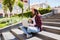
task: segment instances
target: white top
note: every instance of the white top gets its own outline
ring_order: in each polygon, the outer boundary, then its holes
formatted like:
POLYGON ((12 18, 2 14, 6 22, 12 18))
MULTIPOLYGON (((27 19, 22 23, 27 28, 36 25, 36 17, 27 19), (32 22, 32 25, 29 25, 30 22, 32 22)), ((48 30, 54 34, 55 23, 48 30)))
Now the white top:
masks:
POLYGON ((33 24, 27 22, 29 21, 25 19, 26 20, 22 20, 22 22, 23 26, 27 27, 32 26, 33 28, 36 23, 35 22, 35 17, 31 18, 33 22, 33 24))
POLYGON ((33 20, 33 24, 29 24, 29 25, 34 26, 36 24, 35 19, 35 17, 31 18, 33 20))

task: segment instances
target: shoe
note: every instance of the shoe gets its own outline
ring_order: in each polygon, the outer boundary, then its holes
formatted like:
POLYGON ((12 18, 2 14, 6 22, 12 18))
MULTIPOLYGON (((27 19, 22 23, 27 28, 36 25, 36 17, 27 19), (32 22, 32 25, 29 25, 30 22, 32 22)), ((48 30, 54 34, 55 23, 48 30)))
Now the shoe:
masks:
POLYGON ((24 33, 22 34, 26 36, 26 34, 24 33))
POLYGON ((32 34, 27 34, 27 38, 31 38, 32 36, 32 34))

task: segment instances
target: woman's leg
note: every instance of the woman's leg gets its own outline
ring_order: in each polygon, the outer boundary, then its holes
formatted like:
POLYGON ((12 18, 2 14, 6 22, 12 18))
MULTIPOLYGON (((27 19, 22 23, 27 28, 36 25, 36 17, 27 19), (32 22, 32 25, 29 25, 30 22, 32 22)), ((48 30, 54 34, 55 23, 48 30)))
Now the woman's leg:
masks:
POLYGON ((20 26, 21 30, 26 34, 28 38, 33 36, 32 35, 31 33, 30 35, 27 31, 27 29, 23 26, 20 26))
POLYGON ((24 26, 20 26, 21 30, 26 34, 28 34, 27 30, 24 26))
POLYGON ((37 27, 28 27, 27 31, 29 32, 27 33, 36 33, 40 31, 37 27))

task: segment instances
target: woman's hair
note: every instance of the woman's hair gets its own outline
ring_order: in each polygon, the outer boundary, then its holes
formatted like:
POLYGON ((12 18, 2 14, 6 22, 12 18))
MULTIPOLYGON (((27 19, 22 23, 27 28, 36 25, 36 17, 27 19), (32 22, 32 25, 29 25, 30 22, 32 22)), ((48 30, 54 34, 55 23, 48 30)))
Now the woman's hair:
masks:
POLYGON ((34 9, 34 15, 38 15, 39 13, 37 9, 34 9))

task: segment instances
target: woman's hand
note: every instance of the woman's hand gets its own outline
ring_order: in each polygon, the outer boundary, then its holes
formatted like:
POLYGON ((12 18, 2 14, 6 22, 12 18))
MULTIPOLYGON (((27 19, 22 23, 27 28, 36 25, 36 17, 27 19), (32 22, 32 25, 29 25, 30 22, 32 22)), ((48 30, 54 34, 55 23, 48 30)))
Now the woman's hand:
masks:
POLYGON ((34 24, 30 24, 28 25, 34 27, 34 24))

